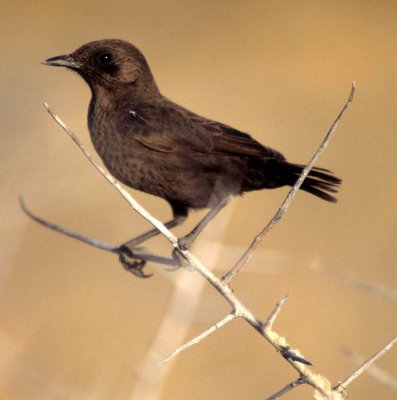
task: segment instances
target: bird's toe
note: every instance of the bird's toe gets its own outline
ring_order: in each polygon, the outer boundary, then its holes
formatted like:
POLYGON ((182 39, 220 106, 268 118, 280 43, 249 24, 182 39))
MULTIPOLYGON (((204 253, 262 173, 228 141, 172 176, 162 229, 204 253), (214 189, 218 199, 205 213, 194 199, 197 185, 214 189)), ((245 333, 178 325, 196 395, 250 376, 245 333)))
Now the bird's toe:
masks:
POLYGON ((151 277, 152 274, 147 274, 143 271, 146 264, 146 261, 141 257, 135 254, 129 247, 123 245, 118 248, 119 260, 122 265, 127 271, 132 273, 136 276, 140 278, 146 278, 151 277))

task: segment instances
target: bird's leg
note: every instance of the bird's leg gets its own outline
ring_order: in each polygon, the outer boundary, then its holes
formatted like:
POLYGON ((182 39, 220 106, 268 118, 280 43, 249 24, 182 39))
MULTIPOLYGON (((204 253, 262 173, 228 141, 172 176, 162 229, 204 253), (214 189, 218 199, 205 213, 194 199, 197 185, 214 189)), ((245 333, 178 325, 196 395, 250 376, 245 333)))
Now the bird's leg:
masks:
MULTIPOLYGON (((151 276, 144 274, 143 269, 146 263, 146 261, 134 253, 134 249, 143 242, 156 236, 160 233, 157 229, 152 229, 122 244, 118 249, 119 259, 124 268, 129 271, 140 277, 146 277, 151 276)), ((164 224, 167 229, 170 229, 179 225, 187 218, 188 211, 185 206, 175 203, 170 202, 173 212, 173 219, 164 224)))
POLYGON ((178 243, 181 248, 186 250, 190 248, 192 244, 197 237, 212 219, 229 203, 232 197, 233 196, 229 195, 221 200, 215 207, 211 208, 209 212, 205 215, 193 229, 190 233, 179 239, 178 238, 178 243))
MULTIPOLYGON (((122 246, 126 246, 131 249, 136 247, 142 243, 156 236, 161 233, 155 228, 153 229, 148 231, 130 240, 122 245, 122 246)), ((186 218, 186 216, 175 216, 173 219, 165 223, 164 222, 164 226, 168 229, 171 229, 183 223, 183 222, 186 218)))
MULTIPOLYGON (((119 259, 124 268, 129 271, 140 277, 148 277, 148 275, 145 275, 142 270, 147 262, 139 256, 134 254, 134 250, 138 245, 151 238, 156 236, 160 233, 157 229, 153 229, 121 245, 118 249, 119 259)), ((169 229, 181 224, 186 218, 186 216, 175 216, 174 219, 167 222, 164 225, 169 229)))

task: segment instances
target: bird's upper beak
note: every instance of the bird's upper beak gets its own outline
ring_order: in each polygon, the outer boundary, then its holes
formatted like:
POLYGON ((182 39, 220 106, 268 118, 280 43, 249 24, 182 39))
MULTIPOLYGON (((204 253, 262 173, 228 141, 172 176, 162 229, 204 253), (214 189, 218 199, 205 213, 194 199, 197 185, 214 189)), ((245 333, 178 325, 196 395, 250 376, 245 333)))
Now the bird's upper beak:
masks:
POLYGON ((62 56, 58 56, 50 58, 42 62, 42 64, 52 66, 58 66, 67 67, 73 69, 77 69, 77 70, 81 69, 82 64, 81 63, 76 61, 71 55, 60 55, 62 56))

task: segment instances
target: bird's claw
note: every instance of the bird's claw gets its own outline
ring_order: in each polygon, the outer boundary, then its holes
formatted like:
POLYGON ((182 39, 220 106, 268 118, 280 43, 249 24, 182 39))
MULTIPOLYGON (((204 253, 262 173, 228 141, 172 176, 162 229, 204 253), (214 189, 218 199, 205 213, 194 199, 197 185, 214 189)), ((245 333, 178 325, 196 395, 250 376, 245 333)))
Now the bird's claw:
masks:
POLYGON ((173 270, 176 270, 182 267, 188 269, 189 265, 189 263, 186 259, 182 254, 179 249, 175 248, 172 252, 172 256, 175 261, 176 259, 177 264, 174 268, 173 270))
POLYGON ((178 239, 178 245, 179 249, 184 250, 189 250, 190 246, 191 248, 192 241, 190 236, 188 235, 185 236, 178 239))
POLYGON ((143 270, 146 264, 146 260, 139 256, 135 254, 128 246, 123 245, 118 248, 117 252, 119 255, 119 260, 122 265, 127 271, 132 273, 136 276, 140 278, 148 278, 152 276, 152 274, 146 274, 143 270))

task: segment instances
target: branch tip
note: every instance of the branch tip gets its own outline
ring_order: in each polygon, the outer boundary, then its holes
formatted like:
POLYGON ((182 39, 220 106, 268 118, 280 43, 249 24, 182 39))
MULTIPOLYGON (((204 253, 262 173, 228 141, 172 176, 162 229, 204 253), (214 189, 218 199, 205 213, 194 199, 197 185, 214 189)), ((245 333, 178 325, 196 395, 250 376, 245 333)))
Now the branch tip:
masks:
POLYGON ((91 246, 113 253, 117 253, 118 248, 110 244, 93 239, 84 236, 79 233, 63 227, 59 225, 49 222, 38 216, 28 209, 24 201, 22 196, 20 194, 19 199, 20 207, 25 214, 34 221, 47 228, 64 235, 85 243, 91 246))
POLYGON ((356 87, 356 83, 354 80, 352 83, 351 93, 349 99, 349 101, 352 101, 355 93, 356 87))
POLYGON ((234 312, 232 312, 224 317, 224 318, 213 325, 205 331, 195 337, 186 343, 179 347, 171 353, 164 359, 157 364, 157 367, 169 361, 177 355, 196 344, 200 343, 204 339, 208 336, 239 316, 234 312))
POLYGON ((289 296, 290 295, 286 294, 277 302, 272 312, 264 324, 263 327, 264 330, 272 329, 272 327, 274 323, 280 312, 283 305, 287 300, 289 296))
POLYGON ((274 400, 278 399, 285 394, 298 386, 304 384, 305 382, 303 378, 301 377, 299 377, 299 378, 288 384, 283 388, 276 393, 266 399, 267 400, 274 400))
POLYGON ((377 360, 382 356, 389 350, 390 350, 397 341, 397 336, 390 340, 390 341, 365 362, 355 371, 347 377, 344 381, 340 382, 332 389, 339 392, 344 390, 351 382, 357 378, 373 364, 377 360))

